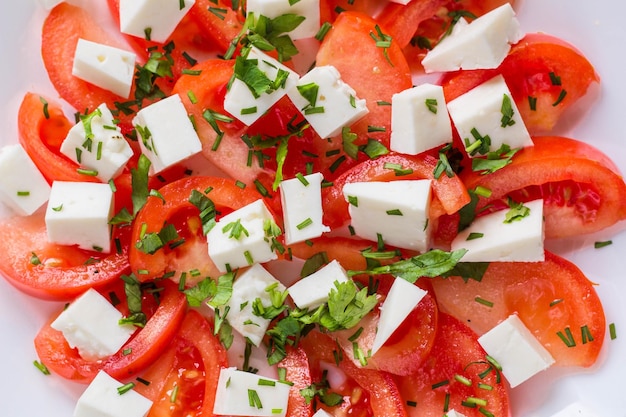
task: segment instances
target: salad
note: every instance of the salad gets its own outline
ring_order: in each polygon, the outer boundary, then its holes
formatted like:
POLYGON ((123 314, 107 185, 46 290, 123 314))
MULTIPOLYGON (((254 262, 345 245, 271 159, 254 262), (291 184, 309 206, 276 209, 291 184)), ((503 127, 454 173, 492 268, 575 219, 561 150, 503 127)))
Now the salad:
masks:
MULTIPOLYGON (((623 148, 618 132, 619 84, 617 65, 612 64, 616 58, 610 45, 620 39, 619 30, 623 30, 617 23, 609 24, 613 18, 588 5, 581 5, 574 10, 563 2, 556 2, 546 5, 527 0, 516 6, 524 32, 543 31, 560 36, 580 48, 597 68, 602 80, 602 92, 598 96, 592 92, 589 99, 568 114, 569 120, 577 120, 576 124, 568 125, 566 121, 558 124, 557 131, 587 141, 610 155, 622 170, 626 167, 623 148), (555 23, 552 16, 564 14, 571 18, 555 23)), ((35 356, 31 342, 40 328, 62 305, 58 303, 45 303, 24 295, 2 280, 1 289, 2 328, 7 336, 3 366, 10 378, 3 378, 3 388, 12 394, 12 400, 8 401, 7 415, 36 415, 45 411, 48 415, 69 415, 84 386, 69 383, 55 376, 44 379, 32 365, 35 356), (37 411, 38 403, 43 408, 37 411)), ((536 376, 529 382, 510 392, 513 415, 527 415, 548 416, 577 399, 601 415, 625 409, 626 401, 619 394, 617 384, 620 373, 626 366, 616 354, 622 341, 619 337, 614 340, 606 340, 599 362, 589 370, 553 368, 536 376)), ((592 281, 599 283, 597 290, 603 302, 607 323, 615 323, 619 334, 621 318, 625 313, 618 297, 623 285, 619 279, 619 251, 625 243, 618 229, 614 228, 594 235, 573 240, 550 242, 550 248, 574 261, 592 281), (610 240, 614 243, 602 249, 593 249, 593 242, 610 240)), ((7 72, 4 77, 21 81, 3 86, 1 96, 6 98, 5 126, 15 126, 15 112, 26 89, 55 98, 39 61, 31 58, 39 44, 37 31, 44 17, 44 11, 29 3, 4 5, 2 31, 28 29, 26 42, 31 48, 10 50, 8 54, 33 63, 25 73, 7 72)), ((16 133, 9 130, 4 143, 15 143, 16 133)), ((21 47, 21 45, 7 45, 7 49, 21 47)), ((7 33, 3 38, 8 39, 14 37, 7 33)), ((6 71, 17 71, 17 66, 6 71)))

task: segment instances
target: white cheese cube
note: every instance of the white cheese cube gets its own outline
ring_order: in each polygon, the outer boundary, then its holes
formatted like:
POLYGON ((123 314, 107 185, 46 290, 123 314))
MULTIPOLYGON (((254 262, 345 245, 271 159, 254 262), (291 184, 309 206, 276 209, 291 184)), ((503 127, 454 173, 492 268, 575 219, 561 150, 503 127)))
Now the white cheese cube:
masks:
POLYGON ((109 184, 55 181, 52 185, 50 196, 45 216, 48 240, 53 243, 64 245, 76 245, 83 249, 109 253, 111 248, 110 226, 108 222, 112 215, 114 199, 113 193, 109 184))
POLYGON ((154 103, 140 110, 134 118, 132 122, 136 129, 141 150, 151 161, 151 174, 155 174, 200 152, 203 147, 178 93, 154 103))
POLYGON ((593 412, 586 407, 579 403, 576 402, 569 405, 563 409, 556 413, 551 416, 553 417, 601 417, 597 413, 593 412))
POLYGON ((290 385, 272 378, 268 378, 255 374, 238 370, 232 367, 221 369, 218 381, 216 396, 219 400, 214 403, 213 413, 217 415, 248 416, 268 416, 284 417, 286 414, 289 396, 290 385))
POLYGON ((380 308, 381 311, 376 334, 371 350, 371 355, 374 355, 401 324, 427 293, 426 291, 415 285, 401 278, 395 278, 394 282, 385 300, 380 308))
POLYGON ((272 19, 287 14, 292 14, 305 17, 305 20, 292 31, 286 33, 292 40, 308 38, 314 37, 320 29, 320 0, 301 0, 297 1, 289 0, 248 0, 246 4, 247 13, 253 13, 257 16, 262 15, 272 19))
POLYGON ((277 259, 270 236, 267 236, 267 224, 274 221, 273 217, 261 199, 260 199, 221 218, 213 228, 207 233, 208 249, 209 255, 219 270, 223 272, 229 270, 277 259))
POLYGON ((101 104, 97 110, 101 115, 96 114, 81 121, 71 128, 61 146, 60 151, 67 157, 86 169, 97 171, 97 177, 105 183, 119 175, 128 161, 133 156, 133 150, 123 136, 118 126, 114 123, 112 114, 105 104, 101 104), (87 138, 86 127, 91 133, 90 138, 87 138))
POLYGON ((488 355, 494 358, 502 367, 502 371, 512 388, 517 386, 538 373, 548 368, 555 362, 550 354, 533 335, 517 315, 513 314, 483 335, 479 337, 478 341, 488 355))
POLYGON ((285 233, 285 240, 286 244, 290 244, 321 236, 325 232, 331 231, 322 222, 323 213, 321 195, 321 188, 322 176, 320 172, 300 177, 282 181, 280 185, 281 200, 284 213, 285 233))
POLYGON ((442 87, 426 83, 392 95, 391 135, 390 140, 390 148, 395 151, 411 155, 415 155, 452 141, 452 130, 442 87))
POLYGON ((350 280, 344 268, 335 260, 329 263, 312 274, 301 279, 287 289, 290 295, 297 307, 314 309, 325 303, 328 300, 330 291, 336 288, 335 282, 343 283, 350 280))
POLYGON ((354 230, 356 235, 369 240, 378 241, 380 236, 385 243, 393 246, 425 252, 430 248, 430 237, 429 210, 431 199, 431 180, 398 180, 387 182, 358 182, 345 184, 343 190, 344 197, 349 203, 349 212, 354 230))
POLYGON ((6 145, 0 149, 0 199, 8 206, 18 214, 26 216, 33 213, 48 201, 50 191, 50 187, 48 183, 24 149, 20 144, 6 145))
POLYGON ((124 384, 113 378, 103 371, 99 371, 94 379, 80 397, 75 407, 73 417, 146 417, 152 405, 152 401, 133 390, 128 391, 121 394, 118 390, 124 384))
POLYGON ((81 79, 125 98, 129 97, 134 75, 136 55, 132 52, 82 39, 79 39, 77 45, 74 57, 72 72, 73 75, 81 79))
POLYGON ((320 137, 325 138, 331 137, 341 133, 343 127, 348 126, 360 119, 369 112, 365 100, 357 98, 354 89, 342 80, 339 72, 334 66, 322 66, 313 68, 298 81, 297 86, 289 91, 289 97, 320 137))
POLYGON ((314 415, 313 413, 313 417, 333 417, 332 414, 331 414, 327 412, 323 409, 319 409, 319 411, 318 409, 314 415))
POLYGON ((283 292, 286 288, 266 270, 259 264, 255 264, 238 277, 234 282, 231 297, 227 304, 229 310, 226 317, 231 326, 242 335, 250 340, 254 345, 259 346, 269 325, 271 320, 258 316, 253 313, 252 304, 256 299, 260 299, 263 305, 267 306, 271 305, 270 294, 267 289, 274 286, 276 291, 283 292))
POLYGON ((51 323, 51 327, 62 332, 70 347, 77 349, 81 357, 87 360, 100 360, 116 353, 128 340, 135 331, 135 327, 130 324, 119 325, 119 320, 124 317, 108 300, 94 289, 90 289, 76 299, 51 323))
POLYGON ((444 415, 444 417, 466 417, 465 415, 454 410, 449 410, 451 411, 447 411, 444 415))
POLYGON ((161 0, 120 0, 119 10, 120 26, 120 32, 142 38, 148 38, 153 41, 161 43, 165 43, 169 37, 189 10, 195 4, 195 0, 184 0, 181 5, 181 1, 161 0))
POLYGON ((224 109, 236 118, 248 126, 252 124, 285 95, 296 83, 299 78, 298 74, 275 59, 256 48, 252 47, 247 56, 238 58, 238 64, 235 68, 241 65, 247 65, 256 66, 261 73, 265 74, 265 80, 268 84, 276 81, 286 74, 284 82, 278 84, 276 89, 269 89, 259 94, 253 92, 249 86, 242 79, 235 77, 225 96, 224 103, 224 109))
MULTIPOLYGON (((476 143, 475 133, 482 137, 490 136, 490 151, 496 151, 503 145, 507 145, 512 149, 533 146, 533 143, 505 81, 502 75, 498 75, 453 100, 448 103, 448 110, 461 138, 465 143, 466 149, 476 143), (505 107, 512 111, 503 111, 505 107)), ((478 154, 469 156, 480 156, 478 154)))
POLYGON ((505 223, 508 208, 476 218, 469 227, 460 232, 451 243, 451 250, 468 249, 462 260, 466 262, 534 262, 543 261, 545 256, 544 247, 544 235, 543 200, 539 199, 524 204, 530 211, 527 216, 505 223))
POLYGON ((469 24, 458 24, 454 31, 427 53, 422 62, 427 73, 442 71, 447 71, 496 68, 500 65, 508 53, 512 44, 517 43, 523 36, 519 23, 515 16, 515 12, 509 3, 505 4, 478 18, 469 24))

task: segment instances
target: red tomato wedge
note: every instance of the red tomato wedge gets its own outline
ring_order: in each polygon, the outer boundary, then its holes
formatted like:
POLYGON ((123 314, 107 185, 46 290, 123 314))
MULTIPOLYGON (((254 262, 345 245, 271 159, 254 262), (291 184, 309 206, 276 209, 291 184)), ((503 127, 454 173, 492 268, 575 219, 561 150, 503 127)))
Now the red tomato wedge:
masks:
MULTIPOLYGON (((466 170, 461 173, 461 177, 469 190, 480 186, 490 189, 492 194, 489 198, 480 198, 476 210, 478 212, 489 205, 493 210, 505 207, 507 195, 520 203, 540 198, 544 199, 545 234, 547 238, 565 237, 594 232, 610 226, 626 217, 626 184, 609 158, 601 152, 588 144, 564 137, 537 137, 533 139, 535 146, 526 148, 517 153, 509 165, 489 175, 484 175, 466 170)), ((482 214, 490 211, 483 209, 482 214)))
POLYGON ((402 48, 406 47, 409 43, 417 30, 421 22, 431 18, 444 6, 447 0, 414 0, 404 5, 397 3, 390 2, 384 7, 379 16, 378 20, 382 26, 388 30, 392 37, 394 42, 402 48))
POLYGON ((482 417, 486 415, 501 416, 510 416, 508 394, 503 378, 498 382, 496 371, 486 359, 486 354, 477 341, 477 336, 470 329, 457 319, 442 313, 439 319, 439 328, 433 349, 430 356, 419 371, 413 375, 396 378, 401 394, 405 400, 407 415, 416 417, 445 415, 447 411, 454 410, 468 417, 482 417), (487 403, 470 408, 462 404, 470 398, 483 400, 487 403), (457 375, 468 379, 472 382, 469 386, 457 380, 457 375), (479 388, 479 383, 489 385, 491 389, 479 388), (483 378, 479 375, 491 368, 493 369, 483 378))
POLYGON ((511 314, 516 313, 561 366, 590 366, 595 363, 603 344, 606 324, 602 304, 591 283, 574 264, 556 255, 546 252, 546 261, 537 263, 492 262, 481 282, 470 280, 467 284, 461 279, 455 278, 432 281, 440 308, 467 323, 479 334, 483 334, 511 314), (475 301, 476 297, 492 302, 494 307, 487 307, 475 301), (559 334, 563 335, 568 342, 564 341, 559 334), (572 339, 568 336, 571 331, 572 339))
POLYGON ((312 415, 313 411, 312 404, 306 402, 300 391, 310 386, 312 382, 307 353, 302 348, 288 346, 286 350, 287 355, 277 366, 286 369, 285 379, 293 384, 290 389, 288 405, 286 415, 290 417, 308 417, 312 415))
POLYGON ((196 4, 190 9, 190 15, 196 22, 201 29, 203 34, 211 38, 213 44, 219 53, 223 54, 227 50, 231 43, 241 32, 243 17, 240 10, 233 11, 231 2, 225 2, 221 0, 196 0, 196 4))

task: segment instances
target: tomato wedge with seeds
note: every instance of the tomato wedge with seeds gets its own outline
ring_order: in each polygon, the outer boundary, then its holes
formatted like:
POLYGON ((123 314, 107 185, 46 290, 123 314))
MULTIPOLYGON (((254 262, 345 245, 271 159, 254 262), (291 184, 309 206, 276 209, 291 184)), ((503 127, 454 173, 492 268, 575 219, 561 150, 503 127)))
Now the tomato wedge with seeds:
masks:
POLYGON ((242 27, 243 17, 240 10, 234 11, 231 2, 219 0, 196 0, 196 4, 190 9, 190 15, 202 30, 204 36, 210 37, 213 45, 218 52, 222 54, 226 52, 233 40, 240 34, 242 27))

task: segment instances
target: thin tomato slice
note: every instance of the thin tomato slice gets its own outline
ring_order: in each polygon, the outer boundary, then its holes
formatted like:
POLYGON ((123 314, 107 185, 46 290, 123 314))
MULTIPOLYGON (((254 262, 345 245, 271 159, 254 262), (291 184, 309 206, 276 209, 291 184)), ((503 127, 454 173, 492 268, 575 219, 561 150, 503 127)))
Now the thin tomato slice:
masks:
POLYGON ((441 309, 468 323, 479 334, 483 334, 511 314, 516 313, 555 359, 558 365, 588 367, 595 363, 603 344, 605 329, 605 318, 601 302, 594 289, 592 284, 574 264, 546 251, 546 261, 536 263, 491 263, 481 282, 471 280, 466 283, 460 278, 434 280, 433 284, 441 309), (490 301, 494 307, 488 307, 476 302, 475 297, 490 301))

